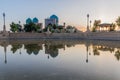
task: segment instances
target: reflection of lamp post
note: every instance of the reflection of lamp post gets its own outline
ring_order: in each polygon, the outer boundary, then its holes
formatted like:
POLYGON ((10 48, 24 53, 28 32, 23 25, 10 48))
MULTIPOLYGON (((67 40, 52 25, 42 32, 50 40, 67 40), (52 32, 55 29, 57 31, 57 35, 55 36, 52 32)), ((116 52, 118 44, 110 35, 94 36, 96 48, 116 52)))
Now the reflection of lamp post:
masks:
POLYGON ((86 58, 86 63, 88 63, 88 46, 87 44, 86 49, 87 53, 86 58))
POLYGON ((87 14, 87 31, 89 31, 89 14, 87 14))
POLYGON ((21 54, 21 47, 20 50, 19 54, 21 54))
POLYGON ((5 61, 4 61, 6 65, 7 61, 7 57, 6 52, 7 50, 5 45, 4 49, 5 55, 5 61))
POLYGON ((49 58, 49 53, 48 55, 48 60, 49 58))
POLYGON ((5 21, 5 13, 3 13, 3 19, 4 23, 3 28, 3 32, 7 31, 6 30, 5 21))

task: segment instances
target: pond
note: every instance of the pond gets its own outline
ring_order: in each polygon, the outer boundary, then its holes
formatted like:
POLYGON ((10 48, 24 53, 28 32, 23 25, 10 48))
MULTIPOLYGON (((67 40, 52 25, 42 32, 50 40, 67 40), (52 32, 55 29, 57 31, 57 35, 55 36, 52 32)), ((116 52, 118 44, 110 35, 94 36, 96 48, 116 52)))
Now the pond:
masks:
POLYGON ((120 48, 119 41, 94 41, 74 40, 26 40, 18 40, 20 41, 14 40, 16 41, 0 41, 0 80, 120 80, 120 48))

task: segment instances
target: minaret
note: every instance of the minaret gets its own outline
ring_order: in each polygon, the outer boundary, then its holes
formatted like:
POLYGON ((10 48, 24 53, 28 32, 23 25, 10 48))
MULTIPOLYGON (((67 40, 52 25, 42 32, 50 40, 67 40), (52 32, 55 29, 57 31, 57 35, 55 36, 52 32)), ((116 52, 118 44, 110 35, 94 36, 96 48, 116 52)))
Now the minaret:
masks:
POLYGON ((4 23, 3 28, 3 32, 6 32, 5 20, 5 13, 3 13, 3 19, 4 23))
POLYGON ((87 32, 91 31, 89 29, 89 14, 87 14, 87 32))

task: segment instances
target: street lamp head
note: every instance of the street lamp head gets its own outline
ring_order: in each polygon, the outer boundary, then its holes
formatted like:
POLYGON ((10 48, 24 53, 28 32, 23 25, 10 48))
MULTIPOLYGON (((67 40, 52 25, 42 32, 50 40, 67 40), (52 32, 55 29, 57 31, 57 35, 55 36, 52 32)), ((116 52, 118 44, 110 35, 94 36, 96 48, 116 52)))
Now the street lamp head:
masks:
POLYGON ((3 13, 4 18, 5 17, 5 13, 3 13))
POLYGON ((91 23, 92 23, 91 19, 90 22, 91 23))
POLYGON ((89 14, 87 14, 87 17, 89 17, 89 14))

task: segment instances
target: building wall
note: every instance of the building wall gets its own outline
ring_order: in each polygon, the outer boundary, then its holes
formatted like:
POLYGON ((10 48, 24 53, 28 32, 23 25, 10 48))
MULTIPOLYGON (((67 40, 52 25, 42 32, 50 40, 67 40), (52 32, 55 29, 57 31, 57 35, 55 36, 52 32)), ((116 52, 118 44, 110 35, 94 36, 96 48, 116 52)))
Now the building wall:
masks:
POLYGON ((57 24, 56 19, 45 19, 45 27, 46 27, 50 24, 55 25, 53 24, 57 24))

